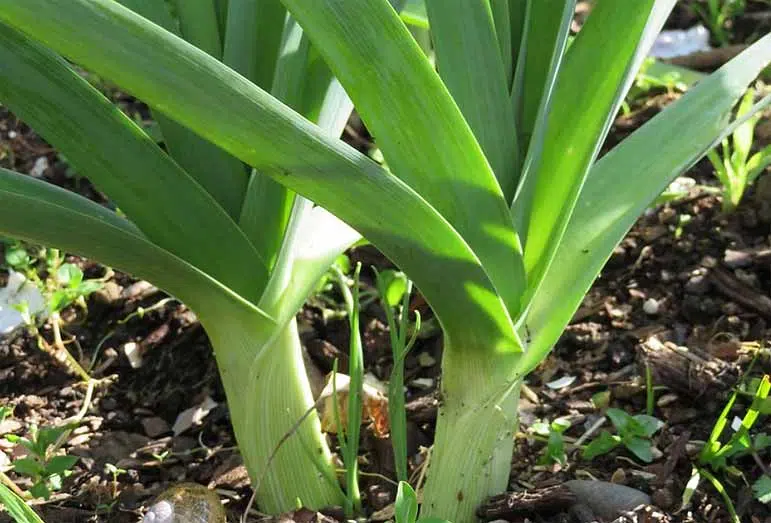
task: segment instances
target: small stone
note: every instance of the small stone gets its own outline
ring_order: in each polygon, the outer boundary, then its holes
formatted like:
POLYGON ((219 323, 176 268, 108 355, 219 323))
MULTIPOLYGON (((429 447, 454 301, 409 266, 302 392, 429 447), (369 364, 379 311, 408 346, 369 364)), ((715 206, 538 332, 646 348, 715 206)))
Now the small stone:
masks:
POLYGON ((661 396, 657 401, 657 407, 665 407, 677 401, 678 400, 678 396, 672 393, 668 393, 661 396))
POLYGON ((86 433, 74 437, 69 440, 67 444, 71 447, 79 447, 83 446, 92 438, 93 434, 91 433, 86 433))
POLYGON ((35 178, 41 178, 45 173, 49 166, 49 163, 46 157, 43 156, 36 159, 31 170, 30 169, 29 175, 35 178))
POLYGON ((664 456, 663 452, 661 450, 654 446, 652 446, 650 450, 651 450, 652 460, 656 461, 660 459, 664 456))
POLYGON ((736 269, 734 272, 736 278, 751 287, 758 288, 760 287, 760 285, 757 274, 753 272, 740 269, 736 269))
POLYGON ((145 433, 148 437, 155 438, 169 432, 171 429, 168 423, 160 417, 154 416, 156 417, 143 418, 141 422, 145 433))
POLYGON ((691 276, 685 285, 685 292, 696 295, 702 295, 708 292, 711 284, 706 275, 702 274, 698 274, 691 276))
POLYGON ((615 519, 621 512, 632 510, 640 505, 650 504, 650 496, 634 488, 602 481, 580 480, 571 480, 564 483, 582 502, 590 508, 594 515, 608 521, 615 519))
POLYGON ((626 484, 626 474, 623 468, 617 468, 613 473, 609 481, 614 484, 622 485, 626 484))
POLYGON ((109 397, 102 399, 100 404, 101 408, 107 411, 110 411, 114 410, 117 406, 117 402, 114 398, 110 397, 109 397))
POLYGON ((101 289, 97 290, 93 295, 95 300, 102 305, 108 305, 120 299, 123 288, 114 281, 111 280, 104 283, 101 289))
POLYGON ((418 378, 411 381, 409 384, 414 387, 419 389, 426 390, 432 389, 434 386, 434 380, 430 378, 418 378))
POLYGON ((4 434, 14 433, 21 429, 24 426, 19 421, 12 419, 4 419, 0 424, 0 435, 6 435, 4 434))
POLYGON ((651 315, 656 315, 659 313, 660 305, 658 301, 653 298, 648 298, 643 304, 643 310, 646 314, 651 315))
POLYGON ((421 352, 418 356, 418 362, 421 367, 433 367, 436 363, 436 359, 432 357, 429 353, 425 352, 421 352))
POLYGON ((667 510, 671 508, 675 505, 675 501, 673 493, 669 489, 663 488, 655 491, 652 495, 652 500, 653 504, 662 509, 667 510))

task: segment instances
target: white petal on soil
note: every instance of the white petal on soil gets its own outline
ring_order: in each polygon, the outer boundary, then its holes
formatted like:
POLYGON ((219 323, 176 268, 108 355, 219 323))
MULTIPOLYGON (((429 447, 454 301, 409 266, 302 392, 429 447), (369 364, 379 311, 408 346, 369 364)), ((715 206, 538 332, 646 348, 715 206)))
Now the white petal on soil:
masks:
POLYGON ((176 436, 187 430, 194 425, 200 423, 218 404, 208 396, 200 403, 200 404, 184 411, 178 415, 172 428, 174 435, 176 436))
POLYGON ((128 342, 123 345, 123 351, 127 358, 132 368, 136 369, 141 367, 143 362, 141 353, 139 345, 135 342, 128 342))
POLYGON ((688 55, 700 51, 705 51, 710 49, 709 42, 709 31, 702 25, 698 25, 686 30, 666 30, 661 32, 654 42, 649 55, 655 57, 664 59, 688 55))
POLYGON ((46 157, 42 156, 37 158, 34 163, 33 166, 29 172, 30 176, 37 178, 41 178, 49 167, 49 163, 46 157))
POLYGON ((563 376, 563 377, 553 381, 547 383, 546 385, 550 388, 554 390, 558 390, 570 386, 576 380, 576 376, 563 376))
POLYGON ((8 334, 25 323, 21 314, 13 307, 24 302, 27 303, 30 314, 35 315, 45 309, 45 302, 44 298, 36 285, 26 280, 25 276, 20 273, 10 270, 6 287, 0 289, 0 335, 8 334))

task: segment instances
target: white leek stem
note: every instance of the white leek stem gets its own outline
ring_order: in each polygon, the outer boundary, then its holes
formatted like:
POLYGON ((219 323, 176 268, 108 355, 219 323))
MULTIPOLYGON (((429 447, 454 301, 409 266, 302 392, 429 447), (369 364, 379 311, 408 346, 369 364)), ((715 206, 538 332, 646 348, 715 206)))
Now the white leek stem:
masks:
POLYGON ((492 368, 497 361, 486 361, 477 368, 470 360, 485 356, 480 354, 466 356, 447 350, 443 363, 443 403, 440 407, 430 465, 420 513, 420 517, 436 517, 457 523, 470 523, 477 520, 476 510, 486 498, 503 492, 507 488, 514 446, 514 435, 517 429, 517 411, 519 399, 519 387, 511 387, 506 395, 500 396, 507 387, 500 371, 507 366, 498 362, 498 372, 482 370, 489 364, 492 368))
POLYGON ((262 513, 276 514, 294 510, 299 502, 305 507, 315 509, 340 503, 339 490, 324 477, 335 477, 330 452, 321 430, 317 414, 313 411, 299 426, 295 425, 314 403, 304 364, 295 320, 293 317, 286 325, 267 345, 253 348, 255 356, 250 365, 241 358, 228 358, 235 350, 232 329, 209 329, 214 344, 238 443, 253 484, 259 481, 256 499, 262 513), (268 461, 280 443, 280 446, 267 469, 268 461))

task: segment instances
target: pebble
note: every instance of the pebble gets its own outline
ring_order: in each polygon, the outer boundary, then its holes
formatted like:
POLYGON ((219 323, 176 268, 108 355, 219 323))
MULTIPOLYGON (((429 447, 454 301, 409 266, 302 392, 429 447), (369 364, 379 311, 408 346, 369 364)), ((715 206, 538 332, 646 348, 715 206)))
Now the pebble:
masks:
POLYGON ((677 401, 679 397, 675 394, 671 393, 666 393, 660 397, 657 401, 657 407, 665 407, 677 401))
POLYGON ((643 304, 643 310, 646 314, 651 315, 656 315, 659 313, 660 305, 658 301, 653 298, 648 298, 643 304))
POLYGON ((711 284, 707 277, 703 274, 698 274, 691 276, 685 285, 685 292, 696 295, 702 295, 708 292, 711 284))
POLYGON ((46 157, 42 156, 37 158, 29 172, 29 175, 35 178, 41 178, 49 167, 49 163, 46 157))
POLYGON ((589 507, 594 515, 608 521, 615 519, 621 512, 631 510, 641 505, 651 504, 650 496, 634 488, 602 481, 580 480, 571 480, 564 483, 581 501, 585 505, 589 507))
POLYGON ((143 418, 141 421, 142 426, 145 433, 148 437, 155 438, 171 431, 171 429, 168 423, 160 417, 154 416, 155 417, 143 418))
POLYGON ((436 363, 436 359, 432 357, 429 353, 425 352, 421 352, 418 356, 418 362, 421 367, 433 367, 436 363))

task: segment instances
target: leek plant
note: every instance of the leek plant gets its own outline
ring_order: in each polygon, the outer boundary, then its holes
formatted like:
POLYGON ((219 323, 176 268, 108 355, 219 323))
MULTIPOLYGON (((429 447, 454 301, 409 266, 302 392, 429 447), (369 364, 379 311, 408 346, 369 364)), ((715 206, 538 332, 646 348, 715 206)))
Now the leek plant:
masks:
MULTIPOLYGON (((287 201, 295 193, 317 203, 376 245, 413 280, 436 313, 444 332, 442 406, 420 515, 467 523, 484 497, 506 490, 511 465, 520 380, 546 356, 614 247, 648 204, 677 176, 722 139, 735 102, 771 58, 771 34, 764 37, 600 158, 599 149, 635 75, 676 0, 599 0, 579 34, 565 49, 576 0, 427 0, 426 10, 436 68, 397 14, 401 3, 379 0, 229 0, 223 62, 212 52, 112 0, 0 0, 0 99, 58 147, 117 202, 127 219, 51 186, 7 172, 0 177, 0 234, 53 245, 88 256, 158 283, 197 311, 215 348, 238 440, 253 479, 259 476, 266 455, 309 402, 292 317, 302 301, 301 288, 353 238, 305 230, 340 224, 315 206, 301 219, 287 201), (205 169, 164 153, 75 75, 57 54, 110 81, 148 104, 174 130, 195 141, 191 155, 205 147, 254 167, 254 173, 205 169), (385 156, 388 171, 341 141, 322 110, 311 110, 304 100, 322 101, 316 75, 326 64, 344 88, 385 156), (287 84, 278 90, 279 71, 295 64, 299 52, 287 50, 289 26, 309 39, 307 81, 315 95, 293 104, 287 84), (274 48, 254 41, 278 32, 284 26, 270 90, 251 69, 256 58, 274 48), (228 43, 237 40, 249 50, 228 61, 228 43), (282 228, 270 220, 284 210, 282 228), (243 32, 257 17, 259 30, 243 32), (275 16, 283 5, 290 16, 275 16)), ((257 495, 264 512, 290 509, 296 496, 311 507, 336 501, 337 490, 317 478, 328 457, 314 422, 290 438, 257 495)), ((207 16, 214 31, 218 0, 178 3, 214 5, 207 16)), ((195 25, 180 14, 182 34, 195 25)))

